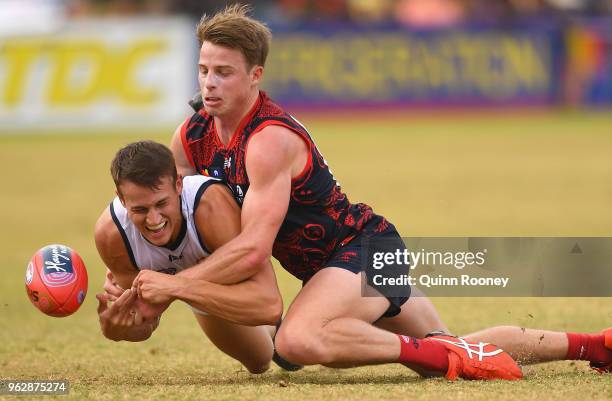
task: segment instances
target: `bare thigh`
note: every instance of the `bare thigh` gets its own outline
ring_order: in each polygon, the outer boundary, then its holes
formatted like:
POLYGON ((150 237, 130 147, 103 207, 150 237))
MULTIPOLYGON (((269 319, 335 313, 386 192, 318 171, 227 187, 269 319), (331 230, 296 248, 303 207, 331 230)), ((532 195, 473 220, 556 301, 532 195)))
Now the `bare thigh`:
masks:
POLYGON ((333 367, 350 367, 393 362, 397 360, 400 346, 398 337, 394 334, 377 328, 372 325, 389 307, 389 301, 382 297, 363 297, 361 293, 361 276, 345 269, 329 267, 316 273, 302 289, 291 305, 276 337, 276 345, 279 355, 291 362, 306 365, 321 364, 333 367))
POLYGON ((197 314, 199 313, 194 313, 195 317, 203 331, 216 347, 229 356, 239 361, 252 373, 262 373, 268 369, 273 353, 273 343, 271 337, 273 326, 257 326, 253 327, 236 324, 214 316, 197 314))
POLYGON ((286 324, 298 324, 307 328, 314 326, 323 326, 328 322, 337 318, 353 318, 370 323, 375 321, 388 309, 389 301, 384 297, 363 297, 361 291, 361 275, 339 268, 329 267, 320 271, 304 286, 290 306, 284 319, 281 328, 286 324))

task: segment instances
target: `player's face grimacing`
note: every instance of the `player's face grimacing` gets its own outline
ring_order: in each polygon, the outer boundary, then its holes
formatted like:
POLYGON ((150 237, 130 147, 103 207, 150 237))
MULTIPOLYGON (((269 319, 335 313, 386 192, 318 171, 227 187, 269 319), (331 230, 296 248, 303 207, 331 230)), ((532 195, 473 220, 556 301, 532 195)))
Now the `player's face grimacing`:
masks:
POLYGON ((178 237, 183 219, 182 215, 179 195, 182 189, 182 181, 180 176, 174 184, 170 176, 161 177, 160 184, 157 188, 150 188, 141 186, 128 181, 122 182, 119 188, 118 194, 127 211, 129 218, 147 240, 154 245, 163 246, 173 242, 178 237))
POLYGON ((200 51, 198 78, 205 110, 210 116, 232 116, 232 114, 243 113, 243 107, 248 100, 254 86, 258 84, 263 72, 263 67, 259 66, 248 67, 245 57, 239 50, 217 45, 210 42, 204 42, 200 51))

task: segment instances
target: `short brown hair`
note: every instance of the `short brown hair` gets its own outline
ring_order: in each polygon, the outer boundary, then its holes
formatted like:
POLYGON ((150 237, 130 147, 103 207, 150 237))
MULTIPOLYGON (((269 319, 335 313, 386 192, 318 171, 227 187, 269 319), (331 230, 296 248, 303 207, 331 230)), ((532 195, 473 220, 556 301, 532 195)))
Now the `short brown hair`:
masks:
POLYGON ((123 181, 129 181, 137 185, 153 189, 157 188, 161 183, 162 177, 168 176, 172 178, 174 183, 177 178, 177 172, 174 158, 170 150, 165 146, 159 143, 150 140, 131 143, 120 149, 116 154, 111 164, 110 173, 118 190, 120 185, 123 181))
POLYGON ((248 15, 252 10, 250 6, 246 5, 235 4, 227 7, 224 11, 218 13, 211 17, 204 14, 197 26, 197 35, 201 45, 206 41, 218 45, 240 50, 244 56, 250 68, 256 65, 264 66, 269 49, 272 35, 268 27, 262 22, 252 19, 248 15))

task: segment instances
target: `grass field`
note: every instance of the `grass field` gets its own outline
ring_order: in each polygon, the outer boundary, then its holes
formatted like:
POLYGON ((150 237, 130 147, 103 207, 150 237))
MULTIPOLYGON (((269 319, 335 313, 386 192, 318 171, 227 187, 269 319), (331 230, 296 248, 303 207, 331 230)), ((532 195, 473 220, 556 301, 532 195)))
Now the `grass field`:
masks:
MULTIPOLYGON (((250 376, 238 363, 219 353, 201 333, 187 307, 177 303, 166 313, 158 330, 148 342, 134 344, 109 342, 101 335, 97 321, 95 293, 101 289, 104 268, 96 253, 92 238, 93 223, 115 193, 107 168, 114 153, 123 144, 144 137, 119 135, 73 136, 0 136, 0 172, 3 185, 0 208, 4 229, 0 231, 3 260, 0 284, 0 379, 69 378, 72 393, 58 399, 233 400, 482 400, 505 400, 612 399, 612 375, 596 375, 582 363, 561 362, 524 368, 526 379, 517 383, 424 380, 402 367, 393 365, 344 370, 311 367, 290 375, 275 368, 262 376, 250 376), (28 302, 23 283, 26 262, 36 249, 50 243, 65 243, 78 250, 87 263, 91 287, 84 306, 73 316, 61 319, 43 316, 28 302)), ((475 114, 439 117, 383 118, 367 122, 302 116, 351 200, 367 202, 393 222, 404 236, 612 236, 612 116, 608 114, 517 114, 484 116, 475 114)), ((433 300, 450 329, 461 334, 492 325, 507 324, 563 330, 594 331, 612 325, 612 299, 438 298, 433 300)), ((277 268, 286 306, 299 289, 299 283, 277 268)), ((151 138, 168 143, 169 134, 157 134, 151 138)))

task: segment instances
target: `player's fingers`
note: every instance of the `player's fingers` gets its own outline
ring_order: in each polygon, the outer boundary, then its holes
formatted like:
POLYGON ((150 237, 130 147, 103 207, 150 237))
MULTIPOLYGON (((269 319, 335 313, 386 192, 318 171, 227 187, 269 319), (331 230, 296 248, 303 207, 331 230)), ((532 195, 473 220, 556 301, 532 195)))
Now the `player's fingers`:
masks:
POLYGON ((118 285, 113 274, 110 270, 107 269, 106 278, 107 279, 106 281, 110 282, 112 285, 116 286, 120 289, 122 288, 119 286, 118 285))
POLYGON ((140 285, 140 283, 142 271, 140 271, 137 276, 133 280, 131 289, 139 295, 138 292, 138 288, 140 285))
MULTIPOLYGON (((134 280, 134 281, 132 288, 132 292, 133 290, 136 294, 138 298, 142 298, 142 292, 141 288, 142 284, 139 280, 134 280)), ((139 278, 138 276, 137 279, 139 278)))
POLYGON ((132 295, 132 291, 131 290, 127 290, 119 297, 118 297, 111 307, 112 308, 114 312, 119 311, 123 309, 125 304, 130 302, 129 301, 129 300, 132 295))
POLYGON ((119 305, 119 310, 122 312, 129 312, 133 307, 133 305, 136 299, 136 294, 130 289, 129 289, 124 292, 120 298, 124 297, 125 293, 128 293, 119 305))
POLYGON ((120 297, 124 291, 114 284, 107 280, 104 284, 103 288, 105 292, 115 297, 120 297))
POLYGON ((108 298, 106 294, 96 294, 96 298, 97 298, 99 302, 97 310, 98 314, 100 314, 107 310, 108 309, 107 304, 108 298))
POLYGON ((134 325, 135 323, 135 315, 134 311, 130 310, 125 310, 127 311, 122 311, 121 318, 121 325, 126 327, 130 327, 134 325))

